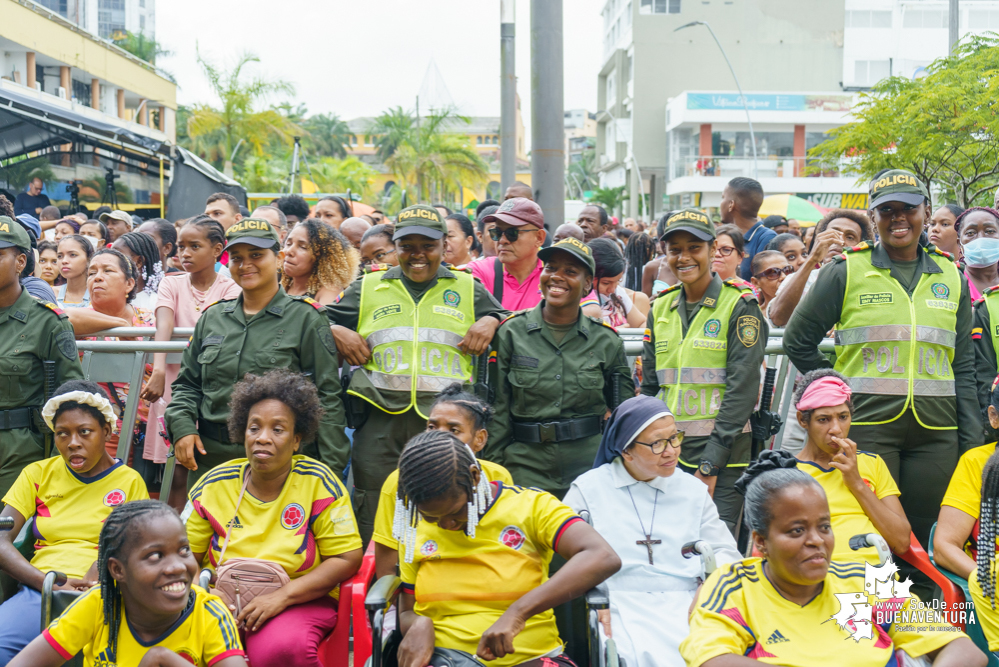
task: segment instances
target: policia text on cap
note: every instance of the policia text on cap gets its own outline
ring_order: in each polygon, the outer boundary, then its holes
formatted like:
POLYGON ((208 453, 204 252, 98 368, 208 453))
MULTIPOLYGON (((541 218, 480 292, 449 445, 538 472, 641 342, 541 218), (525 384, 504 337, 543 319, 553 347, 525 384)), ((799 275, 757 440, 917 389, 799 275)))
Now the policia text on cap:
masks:
POLYGON ((927 190, 911 172, 893 169, 870 184, 871 216, 881 239, 874 247, 861 243, 822 268, 814 287, 798 306, 787 325, 783 342, 788 357, 801 372, 832 365, 816 346, 830 329, 835 329, 836 369, 849 378, 855 410, 851 435, 860 448, 882 455, 901 491, 901 501, 917 538, 925 544, 959 454, 983 442, 975 383, 975 357, 971 339, 972 311, 967 280, 949 256, 931 245, 920 245, 920 235, 930 212, 927 190))

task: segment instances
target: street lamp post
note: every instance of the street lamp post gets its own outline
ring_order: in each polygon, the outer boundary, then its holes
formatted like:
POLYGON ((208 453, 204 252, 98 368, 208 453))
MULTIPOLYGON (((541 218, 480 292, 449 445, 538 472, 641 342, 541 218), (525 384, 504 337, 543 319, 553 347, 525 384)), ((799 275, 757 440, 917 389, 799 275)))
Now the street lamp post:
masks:
MULTIPOLYGON (((638 182, 639 198, 639 217, 643 212, 647 212, 644 200, 644 187, 641 172, 636 158, 633 152, 629 150, 629 153, 624 162, 628 162, 629 157, 632 162, 638 182)), ((606 115, 613 121, 614 125, 615 148, 617 141, 617 119, 608 111, 602 110, 597 112, 597 116, 606 115)))
POLYGON ((703 21, 693 21, 675 29, 674 32, 698 25, 702 25, 706 27, 715 41, 725 60, 735 81, 747 118, 749 129, 753 155, 753 159, 754 177, 758 179, 758 170, 756 145, 754 132, 750 116, 747 100, 742 90, 741 85, 722 45, 708 23, 703 21))

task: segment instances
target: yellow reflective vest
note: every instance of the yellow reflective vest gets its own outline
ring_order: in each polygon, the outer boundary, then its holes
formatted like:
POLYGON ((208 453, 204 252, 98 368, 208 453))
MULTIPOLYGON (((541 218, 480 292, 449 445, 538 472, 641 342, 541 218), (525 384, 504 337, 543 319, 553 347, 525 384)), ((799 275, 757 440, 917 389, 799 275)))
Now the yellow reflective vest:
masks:
POLYGON ((428 418, 417 409, 416 392, 436 393, 455 382, 466 384, 473 380, 472 358, 458 349, 458 345, 475 321, 474 296, 474 278, 468 273, 455 272, 452 277, 438 277, 437 284, 424 293, 419 303, 415 303, 401 279, 383 280, 384 272, 380 271, 365 275, 362 279, 357 332, 366 340, 373 357, 359 370, 365 374, 371 385, 381 391, 404 392, 411 394, 406 408, 390 411, 378 403, 377 396, 370 396, 352 386, 348 393, 359 397, 392 414, 400 414, 413 407, 421 417, 428 418))
POLYGON ((922 273, 911 297, 890 274, 890 269, 875 267, 871 262, 871 246, 863 244, 846 252, 847 277, 842 313, 834 334, 837 357, 835 369, 846 376, 854 393, 903 396, 907 399, 898 415, 882 422, 853 422, 859 425, 889 423, 899 418, 911 404, 917 422, 929 429, 956 429, 952 416, 956 411, 955 379, 952 368, 956 339, 956 319, 962 284, 960 272, 949 257, 924 248, 930 260, 940 267, 942 273, 922 273), (922 403, 931 396, 939 409, 939 399, 949 400, 949 410, 929 410, 922 403))

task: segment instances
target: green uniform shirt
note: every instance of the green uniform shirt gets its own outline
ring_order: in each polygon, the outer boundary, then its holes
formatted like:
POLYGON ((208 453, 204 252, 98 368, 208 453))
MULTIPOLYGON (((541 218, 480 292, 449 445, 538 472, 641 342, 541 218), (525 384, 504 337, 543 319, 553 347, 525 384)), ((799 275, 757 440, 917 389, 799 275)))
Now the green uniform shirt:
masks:
MULTIPOLYGON (((798 370, 803 373, 818 368, 829 368, 833 365, 817 346, 840 321, 847 280, 846 256, 841 256, 821 269, 813 287, 797 306, 788 322, 783 338, 784 351, 798 370)), ((962 284, 956 319, 956 340, 952 370, 954 374, 957 411, 952 424, 970 426, 957 429, 960 452, 984 444, 975 386, 975 352, 971 341, 972 309, 967 279, 961 274, 962 284)), ((893 419, 900 411, 906 400, 905 396, 888 395, 856 394, 853 399, 855 409, 854 422, 878 422, 893 419)), ((907 280, 893 264, 880 242, 871 249, 870 261, 874 267, 890 270, 890 274, 911 296, 921 273, 942 273, 940 268, 923 250, 918 253, 918 266, 912 280, 907 280)), ((924 397, 925 403, 931 405, 937 400, 943 411, 945 398, 924 397)), ((886 322, 872 322, 871 324, 891 324, 886 322)))
MULTIPOLYGON (((358 278, 342 292, 335 303, 327 306, 326 310, 330 323, 356 331, 358 327, 362 280, 358 278)), ((385 270, 383 280, 401 280, 415 303, 419 303, 422 298, 437 282, 439 277, 454 278, 449 268, 441 264, 435 278, 425 283, 414 283, 405 277, 400 267, 396 266, 385 270)), ((477 279, 475 283, 474 316, 476 321, 486 316, 493 316, 501 320, 509 315, 477 279)), ((396 412, 410 404, 410 392, 393 392, 382 389, 380 394, 387 404, 383 406, 387 412, 396 412)), ((428 414, 437 393, 431 392, 417 392, 417 408, 424 414, 428 414)))
MULTIPOLYGON (((634 395, 635 391, 622 341, 614 329, 599 320, 580 315, 576 323, 558 344, 542 317, 543 301, 532 309, 515 314, 500 326, 493 341, 494 356, 490 365, 490 385, 494 388, 496 417, 489 426, 489 441, 484 458, 496 462, 527 463, 513 459, 532 456, 532 452, 542 459, 545 443, 515 443, 510 422, 544 422, 592 416, 603 418, 607 411, 634 395)), ((591 467, 602 435, 597 434, 580 440, 558 443, 580 451, 585 465, 576 475, 591 467)), ((539 461, 526 467, 549 470, 552 477, 561 477, 554 462, 539 461)), ((557 488, 563 485, 561 480, 553 479, 541 488, 557 488)), ((563 484, 566 489, 574 476, 563 484)))
MULTIPOLYGON (((41 409, 45 402, 42 361, 55 361, 55 382, 52 392, 66 381, 82 379, 83 375, 74 336, 73 328, 66 315, 53 304, 46 304, 31 296, 23 287, 19 298, 8 308, 0 310, 0 411, 27 407, 41 409)), ((43 459, 44 436, 35 428, 18 428, 0 431, 0 489, 5 493, 26 464, 43 459)), ((40 416, 36 415, 37 424, 41 423, 40 416)))
POLYGON ((983 423, 988 427, 987 409, 991 402, 991 387, 999 373, 991 323, 991 318, 984 298, 974 303, 973 309, 973 332, 972 337, 976 360, 976 384, 979 406, 982 411, 983 423))
MULTIPOLYGON (((726 367, 725 392, 715 420, 715 428, 709 436, 684 438, 680 458, 695 465, 704 460, 722 469, 729 463, 736 437, 742 433, 758 400, 760 385, 760 375, 769 331, 757 302, 750 294, 739 299, 733 308, 727 335, 728 363, 726 367), (760 331, 751 345, 747 347, 739 337, 738 319, 743 316, 756 317, 760 325, 760 331)), ((695 304, 687 304, 685 297, 685 286, 660 298, 673 298, 671 306, 680 315, 684 334, 702 307, 715 308, 724 285, 721 279, 715 274, 701 300, 695 304)), ((643 344, 642 364, 643 370, 642 395, 656 396, 660 390, 656 369, 654 311, 650 309, 646 327, 646 339, 643 344)), ((750 451, 736 453, 738 459, 731 463, 747 463, 750 451)))
MULTIPOLYGON (((248 319, 244 315, 242 294, 237 299, 220 301, 205 310, 197 323, 190 343, 183 355, 179 374, 172 386, 172 398, 164 416, 172 442, 196 432, 198 419, 225 424, 229 415, 228 404, 233 385, 247 373, 262 374, 276 367, 309 374, 317 388, 324 413, 320 423, 317 439, 320 460, 339 474, 347 465, 350 447, 344 431, 345 419, 338 373, 337 353, 328 322, 322 310, 280 289, 266 307, 248 319)), ((231 438, 241 438, 241 434, 230 434, 231 438)))

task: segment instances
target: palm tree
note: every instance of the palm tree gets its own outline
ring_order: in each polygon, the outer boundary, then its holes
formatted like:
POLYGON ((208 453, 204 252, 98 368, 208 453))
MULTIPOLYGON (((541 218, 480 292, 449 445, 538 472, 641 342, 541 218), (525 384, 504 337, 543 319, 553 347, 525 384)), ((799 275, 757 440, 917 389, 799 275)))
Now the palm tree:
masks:
POLYGON ((320 192, 345 192, 349 189, 353 195, 359 195, 363 200, 370 195, 373 180, 378 172, 353 155, 342 159, 320 158, 317 164, 312 166, 311 175, 320 192))
POLYGON ((242 163, 239 175, 239 182, 250 192, 282 192, 287 188, 289 177, 289 171, 287 163, 283 160, 249 155, 242 163))
POLYGON ((433 112, 428 116, 420 119, 420 124, 408 132, 385 163, 403 182, 404 186, 411 191, 410 197, 416 201, 441 200, 456 192, 459 183, 466 187, 473 187, 483 183, 488 176, 488 166, 471 145, 467 135, 451 132, 450 128, 459 123, 469 124, 470 120, 447 109, 433 112))
POLYGON ((250 53, 244 53, 230 71, 225 71, 204 59, 198 51, 197 59, 222 107, 216 108, 207 104, 194 105, 189 111, 187 129, 191 149, 217 166, 232 161, 234 150, 243 140, 254 156, 263 156, 268 143, 271 139, 289 143, 293 135, 302 133, 302 129, 276 109, 257 110, 264 99, 275 94, 294 94, 294 88, 290 83, 267 81, 261 78, 245 79, 243 69, 250 64, 259 62, 259 58, 250 53))
POLYGON ((368 131, 368 133, 377 137, 375 141, 376 155, 381 162, 386 163, 400 145, 406 141, 416 126, 416 118, 409 112, 404 110, 400 105, 377 116, 368 131))
POLYGON ((629 198, 625 191, 625 185, 616 187, 600 188, 596 190, 591 198, 591 202, 597 203, 603 205, 608 212, 613 214, 625 200, 629 198))
POLYGON ((40 156, 32 158, 23 157, 15 158, 0 166, 0 179, 5 180, 8 188, 17 193, 23 191, 32 180, 37 177, 47 184, 51 184, 57 180, 47 157, 40 156))
POLYGON ((347 123, 334 113, 315 114, 305 120, 302 126, 308 134, 306 138, 307 142, 313 149, 317 156, 335 157, 343 159, 347 157, 347 149, 350 145, 352 133, 347 123))

